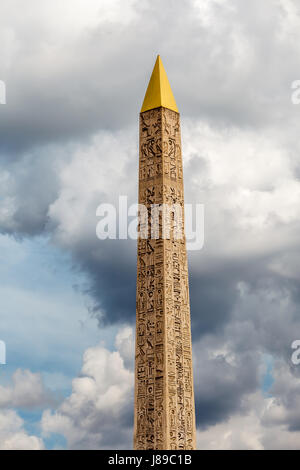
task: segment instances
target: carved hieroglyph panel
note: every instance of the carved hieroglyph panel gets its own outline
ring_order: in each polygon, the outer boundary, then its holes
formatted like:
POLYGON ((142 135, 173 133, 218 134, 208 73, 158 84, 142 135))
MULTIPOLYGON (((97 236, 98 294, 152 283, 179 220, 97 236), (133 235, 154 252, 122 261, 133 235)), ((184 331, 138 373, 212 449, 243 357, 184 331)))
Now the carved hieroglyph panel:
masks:
MULTIPOLYGON (((162 219, 160 219, 159 233, 156 239, 151 239, 151 224, 149 224, 148 239, 138 239, 136 320, 135 392, 134 449, 195 449, 195 413, 193 383, 191 334, 187 259, 185 238, 177 239, 171 229, 169 240, 162 237, 162 219)), ((180 204, 183 213, 184 200, 180 126, 179 113, 160 107, 140 114, 139 203, 147 207, 149 222, 151 218, 151 208, 153 204, 180 204)))

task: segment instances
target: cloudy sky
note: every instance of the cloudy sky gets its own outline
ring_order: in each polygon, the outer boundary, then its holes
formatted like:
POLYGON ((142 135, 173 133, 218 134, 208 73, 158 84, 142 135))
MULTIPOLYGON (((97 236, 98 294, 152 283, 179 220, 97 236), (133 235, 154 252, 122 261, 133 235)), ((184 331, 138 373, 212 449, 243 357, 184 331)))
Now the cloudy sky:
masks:
POLYGON ((0 449, 52 449, 131 448, 133 415, 133 341, 134 337, 136 248, 134 240, 100 241, 95 236, 97 206, 104 202, 114 203, 122 193, 132 202, 137 200, 138 114, 157 53, 161 54, 181 114, 186 202, 205 204, 205 242, 203 250, 189 252, 192 324, 198 449, 300 449, 300 366, 293 365, 291 343, 300 338, 300 154, 299 131, 300 105, 292 104, 292 83, 300 78, 300 8, 298 0, 163 0, 26 0, 2 0, 0 8, 0 79, 6 83, 7 104, 0 107, 0 338, 7 346, 7 365, 0 365, 0 449))

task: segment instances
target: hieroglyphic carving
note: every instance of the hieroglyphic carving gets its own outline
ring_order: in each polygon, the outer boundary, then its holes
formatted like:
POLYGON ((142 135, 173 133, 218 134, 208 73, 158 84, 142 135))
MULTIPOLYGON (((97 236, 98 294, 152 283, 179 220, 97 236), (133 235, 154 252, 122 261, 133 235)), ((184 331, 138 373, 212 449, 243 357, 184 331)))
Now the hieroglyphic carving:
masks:
MULTIPOLYGON (((159 235, 155 239, 151 238, 151 223, 148 232, 148 239, 138 238, 137 282, 135 382, 135 406, 134 445, 135 449, 195 449, 195 419, 190 318, 187 258, 185 238, 175 239, 172 229, 168 239, 162 239, 162 219, 160 219, 159 235)), ((180 126, 179 114, 174 111, 161 107, 144 112, 140 116, 139 203, 147 206, 148 220, 151 220, 151 208, 153 204, 179 204, 183 208, 184 204, 180 126)))

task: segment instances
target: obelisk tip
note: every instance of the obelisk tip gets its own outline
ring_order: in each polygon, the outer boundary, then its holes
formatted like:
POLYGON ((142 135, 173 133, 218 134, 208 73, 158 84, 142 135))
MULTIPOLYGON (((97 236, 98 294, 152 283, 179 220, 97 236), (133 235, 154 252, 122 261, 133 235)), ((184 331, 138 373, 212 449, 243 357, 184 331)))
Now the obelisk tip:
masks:
POLYGON ((170 84, 161 59, 160 55, 158 54, 147 89, 143 103, 141 113, 161 106, 172 110, 178 112, 178 110, 174 96, 172 92, 170 84))

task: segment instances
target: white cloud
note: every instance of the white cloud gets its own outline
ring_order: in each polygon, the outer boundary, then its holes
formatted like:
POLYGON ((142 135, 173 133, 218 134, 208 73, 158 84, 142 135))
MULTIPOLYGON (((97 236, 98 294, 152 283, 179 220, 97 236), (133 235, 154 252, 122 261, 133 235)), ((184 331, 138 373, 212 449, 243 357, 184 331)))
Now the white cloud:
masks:
MULTIPOLYGON (((88 449, 109 448, 113 446, 117 448, 128 447, 132 436, 130 417, 133 411, 133 373, 125 368, 123 359, 119 351, 111 352, 101 346, 90 348, 84 353, 81 375, 72 381, 72 393, 55 412, 45 411, 42 418, 42 428, 45 435, 52 433, 60 433, 64 435, 70 449, 77 449, 84 448, 88 449)), ((126 327, 123 332, 119 333, 117 342, 124 352, 124 340, 131 334, 126 327)))
POLYGON ((41 374, 37 373, 33 373, 29 370, 25 370, 17 369, 12 376, 12 386, 0 386, 0 409, 9 407, 24 408, 28 408, 43 407, 53 402, 53 397, 44 385, 41 374))
POLYGON ((133 366, 135 353, 134 348, 134 336, 133 331, 131 327, 127 326, 120 330, 119 331, 116 336, 115 343, 116 347, 123 359, 124 363, 127 368, 132 369, 133 366))
POLYGON ((256 404, 254 399, 252 405, 252 411, 247 415, 233 415, 226 421, 210 427, 206 431, 197 430, 197 448, 203 450, 261 450, 264 448, 261 442, 262 433, 263 433, 259 418, 254 407, 256 404))
MULTIPOLYGON (((300 436, 300 378, 297 374, 299 368, 293 367, 291 363, 289 368, 287 368, 285 363, 279 359, 276 363, 273 374, 274 376, 274 382, 270 391, 272 397, 269 401, 268 408, 267 406, 262 417, 263 424, 269 428, 279 426, 286 434, 289 430, 292 434, 300 436)), ((299 440, 299 448, 300 446, 300 438, 299 440)))
MULTIPOLYGON (((185 179, 190 182, 186 187, 186 202, 205 203, 205 244, 201 254, 202 261, 196 266, 203 271, 218 270, 224 261, 239 262, 245 257, 270 257, 269 269, 286 272, 288 267, 281 267, 282 263, 281 255, 299 248, 298 236, 299 230, 300 211, 298 202, 300 197, 300 184, 297 171, 299 160, 295 153, 293 132, 288 129, 276 131, 272 128, 266 129, 263 135, 253 130, 233 127, 213 126, 203 121, 193 122, 186 118, 183 122, 183 137, 185 168, 185 179)), ((293 269, 295 275, 296 265, 293 269)))
POLYGON ((244 129, 231 128, 215 129, 203 122, 192 122, 188 119, 184 123, 184 135, 185 161, 189 172, 189 164, 196 163, 198 158, 205 165, 201 172, 194 173, 189 179, 195 191, 194 198, 201 187, 201 194, 208 199, 213 198, 213 202, 218 208, 231 214, 238 223, 240 228, 263 230, 280 223, 285 224, 294 222, 299 219, 300 213, 298 202, 300 194, 300 184, 295 171, 297 167, 297 161, 291 158, 289 151, 281 141, 280 136, 275 135, 273 131, 265 132, 263 136, 256 132, 244 129))
POLYGON ((19 417, 15 411, 11 410, 0 410, 0 450, 44 450, 44 445, 42 439, 35 436, 30 435, 24 430, 23 425, 24 424, 23 420, 19 417))
POLYGON ((258 392, 248 397, 248 407, 246 412, 234 414, 225 422, 219 423, 204 430, 197 430, 197 441, 198 449, 213 450, 278 450, 282 449, 293 450, 300 450, 300 431, 289 431, 286 426, 280 423, 283 414, 283 410, 276 410, 277 418, 271 425, 267 425, 265 418, 265 414, 270 414, 274 412, 275 402, 274 398, 267 398, 258 392))
POLYGON ((121 131, 115 134, 110 132, 101 132, 94 136, 91 142, 87 145, 77 147, 71 157, 60 169, 59 178, 60 187, 57 199, 50 205, 48 210, 49 226, 54 228, 54 237, 56 242, 66 247, 78 246, 87 240, 94 248, 100 243, 96 237, 96 209, 100 203, 105 202, 118 204, 118 194, 125 194, 130 195, 135 187, 129 189, 128 182, 124 177, 128 170, 128 165, 134 162, 134 144, 132 128, 126 131, 121 131), (114 190, 118 186, 118 193, 114 190))

